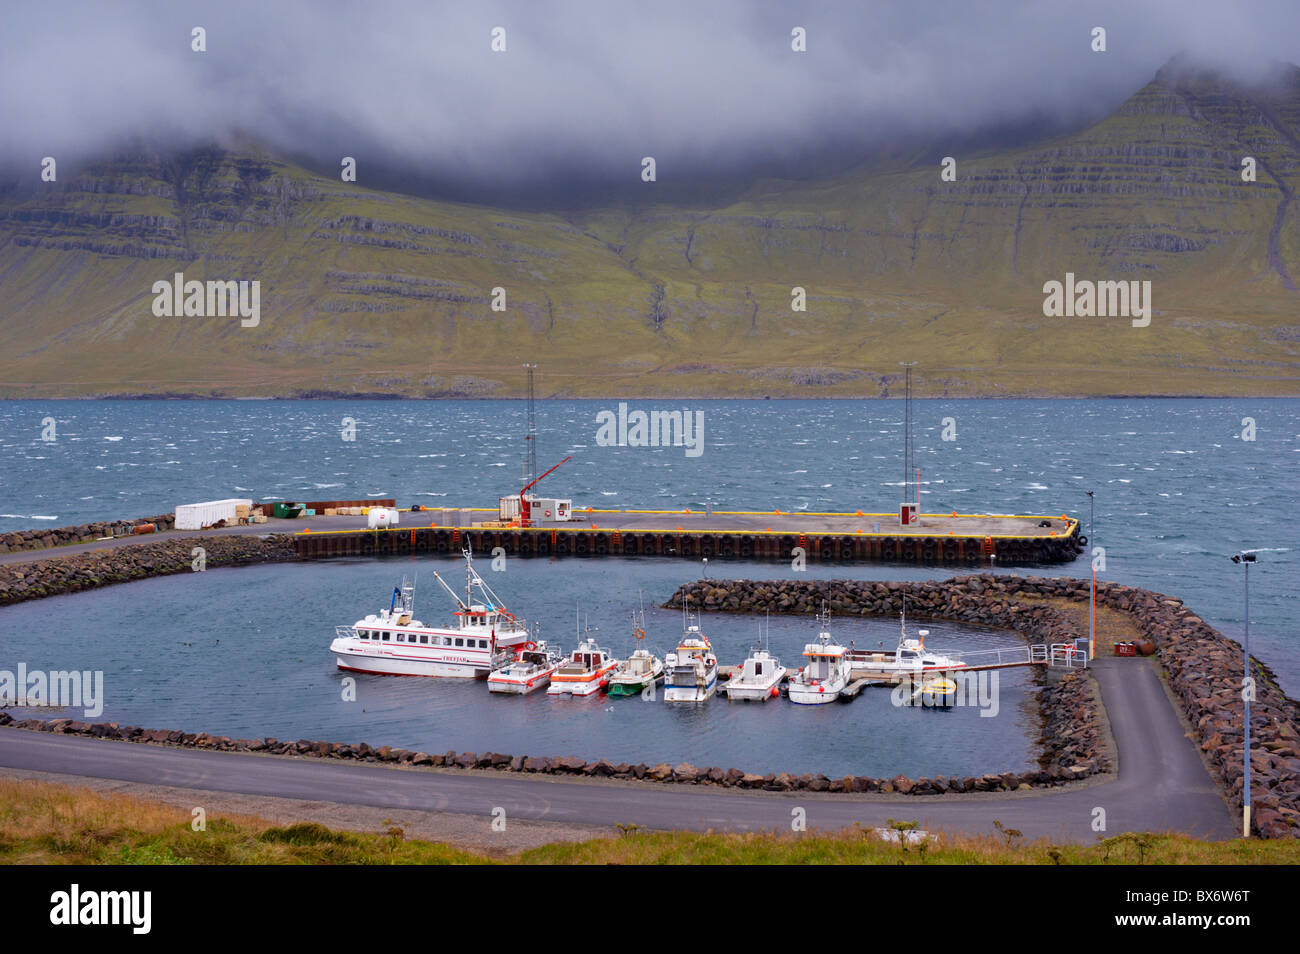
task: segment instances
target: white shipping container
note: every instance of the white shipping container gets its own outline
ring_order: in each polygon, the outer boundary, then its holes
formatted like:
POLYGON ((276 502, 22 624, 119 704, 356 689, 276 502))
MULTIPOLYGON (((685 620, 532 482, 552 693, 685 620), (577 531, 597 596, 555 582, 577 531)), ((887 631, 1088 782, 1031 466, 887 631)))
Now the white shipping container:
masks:
POLYGON ((368 527, 375 528, 394 527, 398 526, 398 511, 394 509, 384 508, 370 508, 368 515, 368 527))
POLYGON ((175 512, 175 529, 180 530, 198 530, 210 526, 222 520, 232 523, 238 518, 236 508, 240 506, 252 507, 252 499, 237 498, 215 501, 211 501, 177 506, 175 512))

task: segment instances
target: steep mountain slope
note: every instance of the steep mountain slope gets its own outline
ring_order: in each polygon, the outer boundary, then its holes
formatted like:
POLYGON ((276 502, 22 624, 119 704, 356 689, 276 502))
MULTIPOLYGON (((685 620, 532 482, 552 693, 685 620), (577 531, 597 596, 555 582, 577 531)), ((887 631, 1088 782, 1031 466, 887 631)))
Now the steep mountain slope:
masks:
POLYGON ((1300 71, 1288 66, 1267 88, 1244 89, 1176 60, 1110 118, 1082 132, 1017 151, 957 161, 957 181, 942 182, 937 163, 891 175, 858 173, 819 183, 764 183, 727 208, 614 210, 570 216, 504 211, 374 191, 313 174, 254 148, 119 156, 58 183, 0 195, 0 393, 12 397, 121 393, 286 394, 323 392, 479 395, 518 393, 522 361, 541 364, 548 393, 591 395, 886 394, 902 360, 917 360, 920 391, 935 394, 1300 394, 1300 240, 1300 71), (152 285, 180 270, 187 279, 259 279, 262 322, 251 329, 230 318, 154 317, 152 285), (1150 280, 1154 312, 1149 328, 1122 318, 1043 317, 1043 284, 1071 273, 1090 280, 1150 280), (808 312, 791 312, 791 287, 807 289, 808 312), (492 288, 506 288, 506 312, 491 310, 492 288), (1255 159, 1258 181, 1242 181, 1242 157, 1255 159))

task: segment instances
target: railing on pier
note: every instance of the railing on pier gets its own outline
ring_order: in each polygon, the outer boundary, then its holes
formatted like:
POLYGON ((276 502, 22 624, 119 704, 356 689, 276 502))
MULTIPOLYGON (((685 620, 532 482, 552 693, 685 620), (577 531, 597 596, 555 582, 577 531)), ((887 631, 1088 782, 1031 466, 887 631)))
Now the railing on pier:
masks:
POLYGON ((1088 652, 1072 643, 1058 643, 1051 646, 1051 654, 1050 665, 1054 668, 1061 668, 1076 669, 1088 667, 1088 652))

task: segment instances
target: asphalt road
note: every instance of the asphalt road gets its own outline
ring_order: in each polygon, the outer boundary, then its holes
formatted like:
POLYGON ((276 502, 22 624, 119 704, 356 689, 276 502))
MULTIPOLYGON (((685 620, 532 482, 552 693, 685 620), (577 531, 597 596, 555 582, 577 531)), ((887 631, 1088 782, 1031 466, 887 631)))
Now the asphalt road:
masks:
POLYGON ((1235 836, 1233 818, 1176 715, 1148 659, 1104 659, 1096 670, 1118 749, 1119 774, 1103 782, 1055 791, 928 797, 770 793, 660 784, 566 779, 498 773, 415 770, 376 765, 182 749, 6 729, 0 730, 0 766, 197 789, 488 816, 498 807, 512 818, 608 825, 633 822, 656 829, 789 830, 794 809, 803 808, 809 829, 886 824, 888 819, 918 820, 925 829, 990 833, 994 819, 1028 837, 1080 842, 1096 841, 1097 808, 1105 811, 1105 835, 1131 830, 1173 830, 1216 840, 1235 836))

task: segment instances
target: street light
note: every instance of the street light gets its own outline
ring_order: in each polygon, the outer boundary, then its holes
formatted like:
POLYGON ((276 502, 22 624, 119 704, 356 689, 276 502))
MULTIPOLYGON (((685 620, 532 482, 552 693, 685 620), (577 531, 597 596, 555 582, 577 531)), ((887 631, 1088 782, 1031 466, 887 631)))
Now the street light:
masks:
MULTIPOLYGON (((1091 549, 1089 550, 1088 557, 1092 568, 1091 575, 1089 631, 1089 659, 1095 659, 1095 601, 1096 575, 1095 562, 1092 557, 1091 549)), ((1094 547, 1094 538, 1093 521, 1094 513, 1094 491, 1085 491, 1090 501, 1090 513, 1088 543, 1089 548, 1094 547)))
POLYGON ((1255 553, 1251 551, 1242 551, 1230 557, 1233 563, 1243 564, 1245 568, 1245 623, 1243 647, 1243 673, 1244 732, 1243 751, 1244 770, 1243 781, 1243 838, 1250 838, 1251 785, 1250 736, 1250 703, 1253 690, 1250 674, 1249 631, 1249 566, 1257 561, 1255 553))

